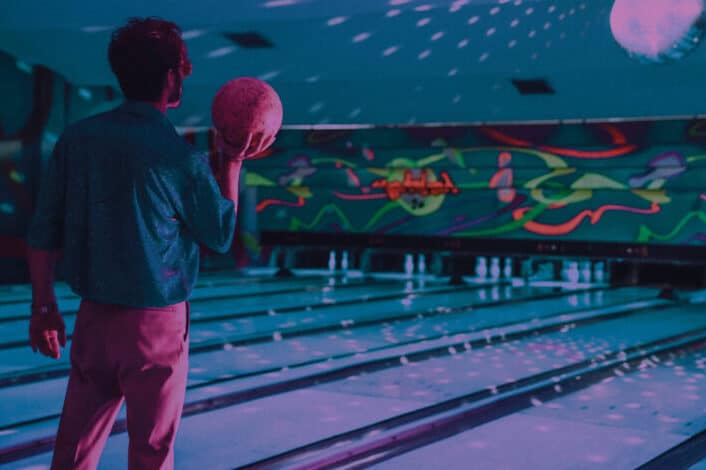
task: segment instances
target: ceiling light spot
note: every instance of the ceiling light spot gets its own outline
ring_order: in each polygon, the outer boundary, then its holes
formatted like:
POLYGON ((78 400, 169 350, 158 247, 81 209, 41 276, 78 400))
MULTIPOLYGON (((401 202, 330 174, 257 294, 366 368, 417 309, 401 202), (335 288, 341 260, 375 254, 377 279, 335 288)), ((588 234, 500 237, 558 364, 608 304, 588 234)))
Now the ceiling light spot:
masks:
POLYGON ((87 33, 95 33, 107 31, 113 29, 113 26, 103 25, 95 25, 91 26, 86 26, 81 28, 81 31, 87 33))
POLYGON ((340 16, 341 17, 335 17, 328 20, 327 23, 328 26, 333 26, 341 24, 348 20, 348 19, 349 18, 340 16))
POLYGON ((265 81, 270 80, 280 75, 281 71, 277 70, 273 70, 275 71, 270 71, 258 76, 259 79, 265 81))
POLYGON ((236 48, 232 46, 227 46, 229 47, 223 47, 215 49, 209 52, 207 55, 208 58, 215 58, 222 57, 226 55, 230 54, 235 51, 236 48))
POLYGON ((271 0, 264 3, 263 2, 263 7, 268 8, 274 8, 278 7, 295 5, 296 4, 301 3, 301 0, 271 0))
POLYGON ((196 38, 206 34, 205 30, 194 29, 192 30, 188 30, 183 32, 181 36, 183 40, 188 40, 196 38))
POLYGON ((425 59, 426 58, 430 55, 432 51, 429 49, 423 51, 418 55, 418 59, 421 60, 425 59))
POLYGON ((371 33, 365 32, 363 33, 357 34, 357 35, 353 37, 353 42, 356 43, 361 42, 368 39, 371 35, 371 33))

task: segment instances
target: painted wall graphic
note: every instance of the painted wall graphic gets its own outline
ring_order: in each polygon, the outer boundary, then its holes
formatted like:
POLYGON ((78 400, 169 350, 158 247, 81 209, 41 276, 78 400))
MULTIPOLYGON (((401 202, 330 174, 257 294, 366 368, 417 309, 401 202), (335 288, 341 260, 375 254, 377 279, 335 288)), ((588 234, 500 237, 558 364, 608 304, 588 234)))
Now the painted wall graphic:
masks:
POLYGON ((584 124, 465 127, 422 127, 311 131, 282 130, 270 157, 246 163, 246 185, 256 189, 257 229, 263 230, 365 233, 451 237, 587 241, 704 246, 706 236, 706 121, 662 121, 584 124))

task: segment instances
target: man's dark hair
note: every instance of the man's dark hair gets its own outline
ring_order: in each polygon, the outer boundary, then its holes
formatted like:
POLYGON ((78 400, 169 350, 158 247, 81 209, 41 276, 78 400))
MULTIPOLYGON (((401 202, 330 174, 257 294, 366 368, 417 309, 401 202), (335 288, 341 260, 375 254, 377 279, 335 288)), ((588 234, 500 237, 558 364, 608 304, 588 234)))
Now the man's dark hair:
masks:
POLYGON ((169 69, 180 69, 189 66, 184 43, 181 37, 181 28, 174 23, 153 17, 147 18, 130 18, 127 24, 113 32, 108 51, 110 65, 126 98, 141 101, 158 101, 164 87, 166 75, 169 69))

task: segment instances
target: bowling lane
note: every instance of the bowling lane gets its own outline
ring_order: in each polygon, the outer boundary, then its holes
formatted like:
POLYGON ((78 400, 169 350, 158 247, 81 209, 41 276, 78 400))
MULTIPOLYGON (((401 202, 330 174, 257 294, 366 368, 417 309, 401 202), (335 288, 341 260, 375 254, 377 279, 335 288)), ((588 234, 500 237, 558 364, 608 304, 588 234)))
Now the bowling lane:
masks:
MULTIPOLYGON (((638 327, 632 339, 617 338, 610 333, 639 322, 650 322, 653 335, 661 330, 666 334, 688 329, 695 324, 706 326, 706 317, 682 314, 680 329, 671 323, 680 309, 671 308, 665 311, 637 314, 632 318, 601 322, 594 325, 570 327, 558 333, 502 343, 468 351, 460 350, 445 357, 418 362, 397 362, 403 366, 376 372, 368 372, 327 384, 281 394, 185 418, 179 435, 185 446, 194 445, 209 455, 212 451, 222 456, 226 443, 218 436, 227 430, 227 423, 234 422, 244 425, 253 432, 239 438, 238 450, 229 449, 228 460, 209 461, 210 468, 231 468, 235 465, 243 465, 258 459, 365 424, 370 424, 445 398, 488 387, 598 355, 608 350, 650 340, 649 334, 638 327), (199 437, 208 421, 214 427, 207 440, 199 437), (306 416, 307 429, 302 432, 302 416, 306 416), (578 330, 582 332, 578 340, 571 339, 578 330), (275 438, 271 439, 274 428, 275 438)), ((118 469, 121 461, 119 445, 107 451, 111 462, 115 461, 118 469)), ((177 445, 178 457, 186 469, 195 463, 186 451, 182 456, 177 445)), ((123 441, 124 437, 114 436, 108 445, 123 441)), ((476 332, 476 338, 485 338, 484 332, 476 332)), ((29 459, 28 464, 41 461, 29 459)))
MULTIPOLYGON (((200 342, 197 338, 201 330, 209 328, 208 324, 193 324, 191 331, 191 347, 189 383, 192 385, 219 378, 273 371, 302 364, 325 361, 332 357, 346 356, 391 346, 404 342, 425 340, 454 333, 469 331, 480 326, 523 320, 539 314, 549 315, 566 312, 576 307, 588 307, 609 302, 618 302, 654 296, 656 291, 636 289, 621 289, 607 292, 601 291, 562 295, 555 298, 527 302, 534 307, 521 310, 514 308, 514 304, 491 306, 493 313, 484 315, 484 321, 479 321, 483 314, 464 311, 445 315, 443 320, 434 316, 430 318, 417 318, 386 324, 383 319, 390 314, 386 303, 367 303, 367 314, 382 317, 381 323, 365 326, 355 326, 341 329, 338 322, 334 331, 278 340, 271 330, 265 330, 269 341, 245 346, 238 346, 236 341, 221 345, 217 350, 201 353, 194 353, 200 342), (439 328, 440 319, 443 326, 439 328)), ((547 295, 551 288, 536 288, 516 287, 509 290, 503 289, 494 295, 481 288, 474 299, 479 310, 484 302, 497 302, 527 299, 537 295, 547 295)), ((2 407, 2 403, 18 403, 16 391, 9 391, 15 398, 3 400, 5 390, 0 388, 0 416, 21 415, 25 420, 32 419, 42 408, 35 399, 26 407, 18 407, 15 414, 2 407)), ((40 394, 55 398, 65 384, 65 379, 42 381, 40 394)), ((452 309, 442 302, 434 302, 443 311, 452 309)), ((256 327, 265 320, 271 317, 262 317, 255 320, 256 327)), ((31 357, 52 363, 47 359, 32 353, 31 357)), ((448 302, 451 298, 445 294, 442 299, 448 302)), ((420 299, 412 299, 412 306, 420 299)), ((253 337, 245 335, 245 341, 253 337)), ((459 296, 456 301, 462 300, 464 296, 459 296)), ((220 322, 218 328, 224 328, 220 322)), ((263 335, 261 328, 258 334, 263 335)))
POLYGON ((550 470, 572 468, 632 469, 637 467, 706 428, 706 410, 703 405, 706 394, 706 353, 702 350, 695 353, 675 356, 666 362, 647 360, 636 370, 622 369, 616 375, 585 389, 497 420, 430 445, 412 451, 374 466, 381 469, 417 468, 432 468, 438 455, 445 455, 445 468, 466 470, 468 461, 483 462, 484 467, 513 469, 540 468, 550 470))
MULTIPOLYGON (((654 298, 657 290, 629 288, 564 294, 557 293, 555 297, 538 300, 527 300, 536 295, 546 295, 549 288, 534 288, 518 287, 510 290, 502 289, 506 296, 483 294, 478 295, 495 304, 485 307, 479 302, 475 311, 467 311, 360 327, 347 328, 337 332, 327 332, 295 338, 243 346, 227 347, 201 354, 191 354, 190 361, 189 387, 208 385, 211 380, 218 387, 206 387, 217 393, 241 389, 238 380, 231 380, 227 389, 222 383, 224 379, 240 379, 259 374, 266 374, 269 382, 288 379, 290 370, 306 366, 331 368, 369 359, 369 353, 412 344, 406 352, 432 345, 434 340, 443 341, 460 334, 477 331, 485 337, 490 329, 497 325, 519 324, 516 328, 523 329, 534 326, 538 319, 570 313, 577 309, 598 308, 654 298), (517 299, 525 299, 525 308, 517 308, 517 299), (508 300, 510 304, 497 304, 498 300, 508 300)), ((43 382, 0 389, 0 416, 7 416, 0 425, 0 429, 17 431, 26 429, 15 424, 58 415, 66 382, 65 378, 43 381, 43 382)), ((9 434, 5 437, 0 436, 0 447, 5 447, 26 438, 22 435, 9 434)), ((187 401, 196 394, 187 392, 187 401)), ((452 310, 442 304, 437 304, 444 310, 452 310)), ((50 427, 45 430, 45 435, 53 431, 50 427)), ((32 438, 43 437, 32 433, 32 438)))

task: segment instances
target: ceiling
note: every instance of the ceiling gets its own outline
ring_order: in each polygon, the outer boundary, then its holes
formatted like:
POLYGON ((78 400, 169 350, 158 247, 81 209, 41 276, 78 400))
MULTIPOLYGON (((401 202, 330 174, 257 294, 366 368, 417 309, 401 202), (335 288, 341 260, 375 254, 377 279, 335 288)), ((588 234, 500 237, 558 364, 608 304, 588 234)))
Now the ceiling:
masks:
POLYGON ((78 86, 118 85, 108 67, 106 52, 111 30, 133 16, 159 16, 182 25, 195 73, 186 80, 183 105, 169 114, 176 125, 210 125, 210 100, 221 85, 235 76, 256 76, 267 80, 281 95, 285 111, 284 124, 299 125, 461 123, 701 115, 706 109, 706 48, 700 47, 678 63, 645 66, 631 59, 612 38, 608 18, 614 0, 245 0, 188 2, 175 0, 4 0, 0 20, 0 48, 26 63, 47 65, 78 86), (274 43, 274 48, 242 49, 222 34, 255 31, 274 43), (545 78, 556 93, 552 95, 520 95, 511 80, 545 78))

